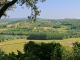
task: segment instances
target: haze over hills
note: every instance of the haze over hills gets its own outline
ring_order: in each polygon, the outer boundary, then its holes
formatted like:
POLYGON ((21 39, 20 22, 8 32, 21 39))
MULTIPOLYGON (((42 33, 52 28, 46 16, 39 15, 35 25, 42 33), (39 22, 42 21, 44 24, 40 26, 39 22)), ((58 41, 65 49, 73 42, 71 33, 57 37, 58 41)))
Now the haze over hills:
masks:
MULTIPOLYGON (((2 18, 4 19, 0 19, 0 23, 2 21, 9 21, 10 22, 18 20, 28 20, 28 18, 2 18)), ((54 20, 58 21, 69 20, 74 20, 77 19, 75 20, 80 20, 80 19, 73 18, 69 18, 59 19, 48 19, 44 18, 40 18, 36 20, 54 20)))
POLYGON ((1 20, 13 20, 11 21, 20 20, 27 20, 27 18, 3 18, 5 19, 0 19, 1 20))

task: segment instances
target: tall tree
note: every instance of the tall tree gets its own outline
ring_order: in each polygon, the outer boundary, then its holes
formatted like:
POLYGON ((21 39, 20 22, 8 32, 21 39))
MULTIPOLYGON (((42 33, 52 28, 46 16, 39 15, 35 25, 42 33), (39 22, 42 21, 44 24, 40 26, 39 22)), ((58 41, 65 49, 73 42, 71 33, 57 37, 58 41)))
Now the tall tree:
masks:
POLYGON ((20 5, 21 6, 23 6, 25 3, 27 7, 31 8, 31 16, 28 16, 29 19, 33 19, 36 20, 36 18, 39 14, 41 11, 39 11, 37 5, 35 5, 39 2, 43 2, 47 0, 0 0, 0 18, 3 16, 7 16, 6 11, 12 9, 15 4, 16 6, 16 3, 20 5))

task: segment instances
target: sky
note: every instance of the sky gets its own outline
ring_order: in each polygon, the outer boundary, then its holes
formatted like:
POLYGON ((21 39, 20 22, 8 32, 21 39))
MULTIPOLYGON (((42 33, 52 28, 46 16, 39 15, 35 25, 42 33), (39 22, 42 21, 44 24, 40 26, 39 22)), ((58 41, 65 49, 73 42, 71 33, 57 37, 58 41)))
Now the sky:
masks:
MULTIPOLYGON (((80 19, 80 0, 45 0, 47 1, 43 3, 39 2, 38 4, 39 8, 40 11, 41 9, 41 12, 39 18, 43 18, 54 19, 58 19, 71 18, 75 18, 80 19)), ((20 8, 22 7, 18 5, 17 6, 16 10, 15 8, 13 13, 13 11, 7 11, 7 13, 10 17, 11 18, 27 18, 27 16, 29 16, 31 12, 30 8, 29 10, 24 4, 24 9, 20 8)))

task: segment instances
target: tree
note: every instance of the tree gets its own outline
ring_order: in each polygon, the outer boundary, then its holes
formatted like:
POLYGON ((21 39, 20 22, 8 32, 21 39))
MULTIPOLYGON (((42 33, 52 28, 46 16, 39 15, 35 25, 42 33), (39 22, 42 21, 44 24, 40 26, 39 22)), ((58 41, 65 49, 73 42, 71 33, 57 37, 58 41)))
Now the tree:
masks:
POLYGON ((0 18, 3 16, 7 16, 6 11, 9 10, 13 9, 13 6, 17 4, 16 3, 20 5, 21 6, 23 6, 25 3, 27 7, 31 8, 31 16, 28 16, 29 19, 34 19, 34 22, 39 14, 40 15, 39 13, 42 11, 39 11, 37 5, 35 5, 39 2, 43 2, 47 0, 0 0, 0 18))
MULTIPOLYGON (((28 60, 62 60, 62 46, 58 43, 53 42, 51 43, 43 43, 43 42, 39 44, 36 43, 32 41, 28 42, 28 43, 24 45, 24 52, 26 57, 27 55, 28 59, 28 60), (36 58, 37 59, 35 59, 35 58, 36 58)), ((21 54, 21 56, 22 56, 22 55, 21 54)))

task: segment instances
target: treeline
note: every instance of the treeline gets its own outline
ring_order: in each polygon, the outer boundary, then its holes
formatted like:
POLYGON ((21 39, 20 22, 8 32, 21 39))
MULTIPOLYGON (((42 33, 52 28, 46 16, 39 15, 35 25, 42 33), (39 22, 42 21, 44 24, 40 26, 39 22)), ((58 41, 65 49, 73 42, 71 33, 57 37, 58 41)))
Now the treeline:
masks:
POLYGON ((23 36, 21 36, 15 35, 17 36, 12 35, 14 36, 7 35, 3 36, 5 35, 0 35, 0 42, 11 40, 18 39, 25 39, 27 37, 23 36))
POLYGON ((21 52, 17 50, 18 54, 15 54, 14 52, 7 54, 6 54, 2 51, 0 49, 0 60, 80 60, 80 43, 77 42, 73 43, 73 47, 72 48, 71 46, 69 50, 65 48, 61 45, 58 43, 53 42, 49 43, 43 43, 43 42, 38 44, 32 41, 28 42, 27 44, 25 44, 23 49, 24 53, 21 52))
POLYGON ((62 31, 62 33, 57 31, 51 32, 46 31, 48 32, 31 32, 26 36, 28 36, 27 39, 32 40, 61 40, 69 38, 76 38, 80 37, 80 30, 79 32, 75 30, 69 30, 63 33, 62 31))
POLYGON ((64 39, 64 34, 63 33, 59 33, 55 32, 54 33, 44 32, 31 32, 31 34, 30 32, 27 38, 27 39, 34 40, 55 40, 60 39, 58 40, 63 39, 64 39))
POLYGON ((80 31, 78 30, 69 30, 65 32, 53 31, 51 30, 47 31, 49 30, 45 31, 44 30, 42 31, 35 31, 37 30, 33 31, 33 28, 13 28, 15 29, 11 29, 4 31, 0 32, 1 35, 16 35, 14 36, 19 35, 24 36, 24 34, 27 38, 25 39, 34 40, 60 40, 70 38, 76 38, 80 37, 80 31))
POLYGON ((66 20, 61 22, 63 26, 64 25, 70 27, 68 30, 69 30, 72 29, 70 30, 76 29, 74 30, 80 29, 80 20, 75 20, 77 19, 73 20, 66 20))
POLYGON ((3 34, 6 35, 4 34, 9 35, 26 35, 30 32, 31 32, 33 28, 12 28, 14 29, 9 29, 5 31, 0 32, 0 34, 3 34))
POLYGON ((1 35, 0 36, 0 42, 6 41, 9 40, 14 40, 14 37, 8 37, 1 35))
POLYGON ((80 37, 80 31, 76 30, 68 30, 65 34, 66 38, 76 38, 80 37))
POLYGON ((13 21, 7 24, 14 24, 19 22, 28 21, 26 20, 17 20, 13 21))
POLYGON ((3 25, 0 25, 0 28, 6 28, 8 26, 4 24, 5 25, 1 24, 3 25))

